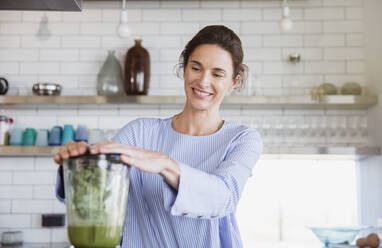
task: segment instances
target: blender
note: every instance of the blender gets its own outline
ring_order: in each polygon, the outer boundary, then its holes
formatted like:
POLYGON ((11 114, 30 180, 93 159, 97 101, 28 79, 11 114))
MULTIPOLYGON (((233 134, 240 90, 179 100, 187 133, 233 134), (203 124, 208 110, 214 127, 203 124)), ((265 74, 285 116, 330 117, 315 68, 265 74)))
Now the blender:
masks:
POLYGON ((86 154, 68 159, 64 163, 64 180, 68 227, 68 233, 71 244, 77 248, 113 248, 119 244, 121 239, 126 213, 126 209, 129 185, 129 169, 120 159, 120 154, 90 154, 88 151, 86 154))

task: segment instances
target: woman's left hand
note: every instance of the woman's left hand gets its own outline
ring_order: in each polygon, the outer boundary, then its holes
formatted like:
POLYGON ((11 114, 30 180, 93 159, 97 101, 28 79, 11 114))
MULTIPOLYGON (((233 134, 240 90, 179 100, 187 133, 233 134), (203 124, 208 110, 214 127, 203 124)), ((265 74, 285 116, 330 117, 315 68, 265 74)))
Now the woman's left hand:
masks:
POLYGON ((151 173, 160 173, 164 171, 167 167, 172 165, 175 163, 177 167, 176 162, 171 159, 166 155, 162 153, 153 151, 146 150, 139 148, 118 143, 111 141, 106 141, 91 146, 89 151, 93 154, 104 153, 106 154, 111 153, 117 153, 121 154, 121 161, 130 166, 135 167, 140 170, 151 173))

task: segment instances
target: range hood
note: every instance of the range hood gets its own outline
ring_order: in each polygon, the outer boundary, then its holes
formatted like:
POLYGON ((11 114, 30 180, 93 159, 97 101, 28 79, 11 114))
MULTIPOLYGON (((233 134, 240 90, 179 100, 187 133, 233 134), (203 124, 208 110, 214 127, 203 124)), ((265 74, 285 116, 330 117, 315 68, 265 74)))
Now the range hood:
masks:
POLYGON ((36 10, 53 11, 82 11, 82 0, 0 0, 0 10, 33 10, 38 11, 36 10))

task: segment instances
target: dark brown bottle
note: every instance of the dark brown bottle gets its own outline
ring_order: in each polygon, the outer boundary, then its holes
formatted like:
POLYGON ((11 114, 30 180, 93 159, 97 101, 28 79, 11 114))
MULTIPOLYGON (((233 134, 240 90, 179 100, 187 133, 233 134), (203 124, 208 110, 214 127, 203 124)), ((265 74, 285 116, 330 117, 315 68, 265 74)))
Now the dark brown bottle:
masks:
POLYGON ((135 40, 135 46, 129 49, 126 55, 125 66, 125 77, 124 81, 125 87, 125 91, 127 95, 147 95, 149 87, 150 75, 150 57, 148 51, 144 48, 143 48, 141 44, 142 40, 135 40))

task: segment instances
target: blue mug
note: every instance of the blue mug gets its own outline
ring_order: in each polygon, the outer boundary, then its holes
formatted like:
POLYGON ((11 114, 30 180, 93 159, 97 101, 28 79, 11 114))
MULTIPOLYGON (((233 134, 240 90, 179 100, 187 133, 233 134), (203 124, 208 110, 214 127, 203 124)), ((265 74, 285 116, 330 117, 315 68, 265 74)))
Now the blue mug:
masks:
POLYGON ((62 128, 60 126, 56 126, 52 128, 51 132, 50 132, 48 145, 51 146, 60 146, 61 144, 61 132, 62 128))
POLYGON ((86 126, 82 125, 78 125, 78 127, 76 131, 75 137, 75 141, 78 142, 85 141, 83 142, 88 142, 88 128, 87 130, 86 126))

